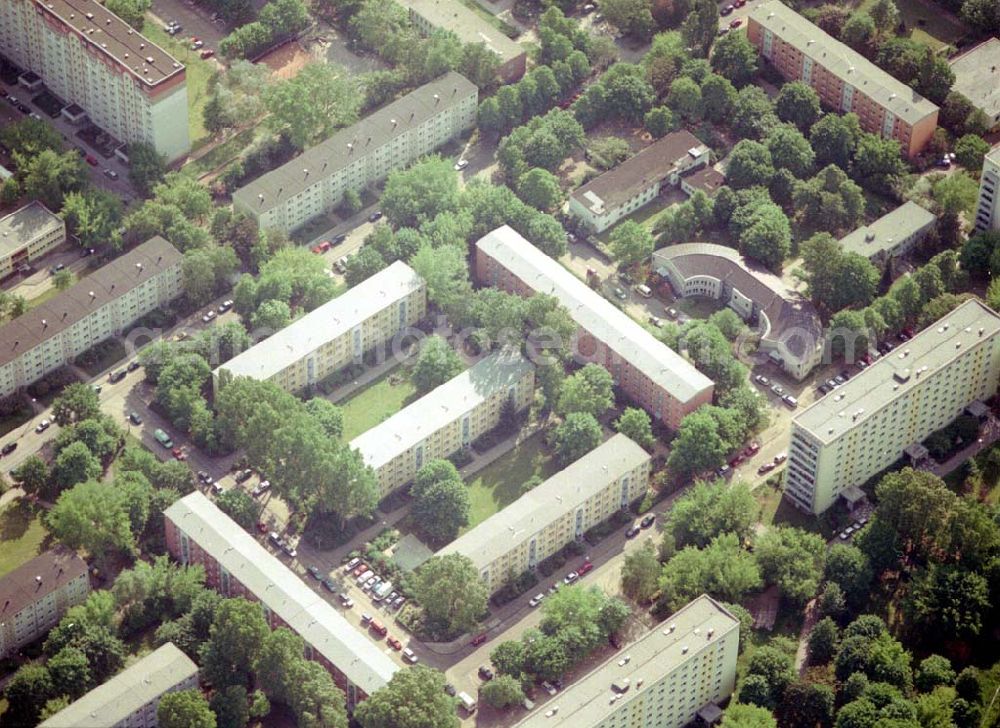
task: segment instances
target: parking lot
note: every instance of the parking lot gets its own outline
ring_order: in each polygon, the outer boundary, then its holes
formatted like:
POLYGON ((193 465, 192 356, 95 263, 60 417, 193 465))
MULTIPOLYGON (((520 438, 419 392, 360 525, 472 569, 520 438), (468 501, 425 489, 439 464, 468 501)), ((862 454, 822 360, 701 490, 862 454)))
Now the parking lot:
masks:
POLYGON ((205 48, 218 50, 218 43, 227 33, 224 22, 220 19, 213 21, 210 12, 197 5, 191 0, 153 0, 151 8, 147 16, 147 23, 155 22, 161 27, 173 21, 180 23, 182 29, 174 36, 179 39, 189 39, 195 36, 205 43, 205 48))

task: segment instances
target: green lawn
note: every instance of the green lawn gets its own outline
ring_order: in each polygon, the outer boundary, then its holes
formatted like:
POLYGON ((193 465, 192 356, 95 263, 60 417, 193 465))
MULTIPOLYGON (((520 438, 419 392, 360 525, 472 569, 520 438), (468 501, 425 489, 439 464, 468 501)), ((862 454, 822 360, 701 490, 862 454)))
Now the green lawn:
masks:
POLYGON ((226 141, 216 146, 197 159, 185 165, 182 169, 183 174, 196 178, 213 171, 220 166, 239 155, 245 149, 250 147, 256 136, 257 126, 241 131, 226 141))
POLYGON ((759 522, 767 526, 791 526, 818 534, 827 540, 851 523, 852 519, 846 513, 843 507, 833 507, 819 517, 809 515, 792 506, 787 500, 782 498, 782 489, 763 484, 752 492, 761 508, 759 522))
POLYGON ((468 484, 471 503, 470 522, 466 530, 472 528, 511 503, 519 497, 521 486, 535 474, 545 479, 559 470, 558 466, 542 448, 542 435, 539 433, 526 440, 513 450, 479 472, 468 484))
MULTIPOLYGON (((901 19, 908 29, 912 29, 912 39, 922 43, 937 51, 947 45, 953 45, 969 32, 964 26, 919 0, 895 0, 901 19)), ((864 0, 860 4, 860 9, 866 10, 875 4, 877 0, 864 0)))
POLYGON ((41 521, 42 508, 35 506, 25 499, 20 499, 5 507, 0 513, 0 576, 8 573, 40 553, 44 549, 48 533, 41 521))
POLYGON ((397 412, 417 398, 416 388, 409 379, 408 372, 405 368, 397 367, 346 400, 339 404, 344 412, 344 431, 342 437, 344 441, 349 441, 397 412))

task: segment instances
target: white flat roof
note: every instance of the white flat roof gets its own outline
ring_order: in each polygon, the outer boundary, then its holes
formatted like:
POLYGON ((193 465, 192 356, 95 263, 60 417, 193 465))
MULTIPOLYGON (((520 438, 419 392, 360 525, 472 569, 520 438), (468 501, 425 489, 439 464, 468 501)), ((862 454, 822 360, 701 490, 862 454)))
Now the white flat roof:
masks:
POLYGON ((484 567, 528 540, 565 514, 573 512, 577 507, 644 462, 650 460, 650 455, 632 440, 619 433, 531 490, 442 549, 439 554, 459 553, 469 557, 478 568, 484 567))
POLYGON ((557 261, 544 253, 506 224, 489 233, 477 242, 477 246, 496 260, 536 292, 555 296, 576 323, 605 344, 624 360, 629 362, 651 380, 680 402, 685 403, 713 386, 713 382, 682 357, 657 339, 648 331, 574 275, 557 261))
POLYGON ((484 402, 494 392, 512 386, 534 367, 517 352, 495 352, 430 392, 386 420, 363 433, 350 442, 349 447, 360 452, 366 465, 377 469, 484 402))
POLYGON ((38 201, 33 201, 0 219, 0 254, 10 255, 36 239, 51 232, 65 227, 64 221, 46 208, 44 204, 38 201))
POLYGON ((348 680, 369 695, 387 684, 398 668, 371 640, 352 625, 332 606, 268 551, 254 538, 220 510, 202 492, 196 491, 170 505, 164 514, 303 639, 345 675, 348 680))
POLYGON ((350 289, 343 294, 310 312, 274 334, 238 355, 216 369, 216 373, 225 369, 235 376, 245 376, 262 381, 270 378, 361 323, 421 288, 425 283, 410 267, 401 261, 396 262, 350 289))
POLYGON ((84 695, 61 711, 40 724, 40 728, 99 728, 115 726, 168 691, 198 673, 198 666, 178 648, 172 642, 168 642, 84 695))
POLYGON ((858 228, 840 240, 844 252, 854 252, 866 257, 870 257, 883 251, 889 250, 900 241, 936 221, 936 216, 913 201, 908 201, 870 224, 858 228))

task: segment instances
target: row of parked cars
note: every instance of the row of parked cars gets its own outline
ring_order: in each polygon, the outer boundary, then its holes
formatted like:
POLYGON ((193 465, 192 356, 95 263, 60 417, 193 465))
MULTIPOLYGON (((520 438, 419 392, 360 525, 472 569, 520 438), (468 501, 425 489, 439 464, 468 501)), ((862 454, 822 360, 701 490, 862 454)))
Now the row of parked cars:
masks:
POLYGON ((364 592, 370 594, 372 601, 377 604, 383 602, 386 609, 398 610, 406 602, 406 598, 392 587, 392 583, 377 575, 366 563, 355 557, 345 565, 344 570, 355 578, 358 586, 364 592))

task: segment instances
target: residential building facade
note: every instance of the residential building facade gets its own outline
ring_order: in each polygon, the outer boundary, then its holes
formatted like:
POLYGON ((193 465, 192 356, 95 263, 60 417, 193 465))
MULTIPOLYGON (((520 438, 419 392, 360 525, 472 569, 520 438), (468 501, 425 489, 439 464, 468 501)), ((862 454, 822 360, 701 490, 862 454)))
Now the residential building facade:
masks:
POLYGON ((515 83, 525 74, 527 53, 523 47, 503 33, 479 14, 468 8, 459 0, 398 0, 401 5, 408 10, 412 22, 422 34, 428 35, 439 29, 454 33, 462 43, 481 43, 496 55, 500 63, 497 73, 503 83, 515 83))
POLYGON ((900 459, 908 448, 954 420, 970 404, 990 398, 996 392, 1000 370, 1000 317, 976 298, 966 302, 793 418, 783 493, 798 508, 819 515, 842 497, 851 498, 851 490, 900 459))
POLYGON ((565 689, 553 703, 558 703, 558 710, 550 715, 551 704, 542 705, 517 724, 517 728, 627 728, 679 728, 691 724, 705 706, 716 706, 730 696, 734 690, 739 646, 739 621, 714 599, 702 595, 662 622, 636 641, 628 645, 565 689))
POLYGON ((35 381, 53 370, 70 362, 78 355, 98 343, 121 332, 139 318, 180 295, 182 291, 181 253, 162 237, 156 236, 109 263, 69 288, 0 327, 0 396, 5 396, 35 381))
POLYGON ((40 728, 155 728, 159 725, 157 711, 161 699, 167 693, 197 688, 199 668, 193 661, 170 641, 155 650, 40 724, 40 728))
POLYGON ((534 391, 534 366, 516 352, 502 351, 488 356, 387 419, 352 440, 348 445, 360 453, 366 465, 372 468, 377 478, 381 498, 414 479, 421 467, 430 460, 446 458, 468 446, 498 425, 506 402, 511 399, 517 412, 529 407, 534 391))
POLYGON ((289 232, 338 206, 347 190, 361 191, 368 186, 384 180, 390 172, 401 169, 475 126, 478 107, 478 88, 458 73, 449 72, 382 108, 355 124, 335 132, 332 136, 280 167, 256 179, 233 193, 233 206, 256 220, 261 229, 274 229, 289 232))
POLYGON ((646 451, 624 435, 617 434, 457 539, 441 550, 438 555, 461 554, 472 560, 491 594, 575 540, 581 539, 586 531, 610 517, 647 493, 651 459, 646 451))
POLYGON ((90 591, 87 564, 74 552, 61 546, 40 554, 0 579, 0 658, 8 657, 25 645, 41 637, 54 627, 69 608, 84 601, 90 591))
POLYGON ((815 90, 826 107, 844 113, 852 112, 858 115, 861 127, 866 131, 900 142, 902 153, 911 158, 919 154, 930 140, 937 125, 938 107, 843 43, 829 35, 778 0, 769 0, 753 8, 748 19, 748 38, 766 60, 788 80, 803 81, 815 90))
POLYGON ((50 211, 41 202, 33 201, 0 219, 0 278, 4 278, 16 272, 19 267, 35 261, 63 243, 66 238, 66 229, 64 220, 50 211))
POLYGON ((974 233, 980 233, 993 230, 1000 230, 1000 144, 992 148, 984 158, 979 195, 975 212, 974 227, 974 233))
POLYGON ((711 150, 687 130, 670 133, 611 170, 605 172, 579 188, 571 194, 568 207, 569 214, 589 230, 598 234, 655 199, 666 183, 673 186, 679 185, 683 174, 708 166, 711 150))
POLYGON ((653 255, 653 271, 669 282, 677 297, 704 297, 721 301, 759 332, 759 351, 767 355, 768 359, 799 382, 823 360, 824 340, 821 320, 812 304, 766 269, 747 260, 731 247, 705 243, 684 243, 660 249, 653 255))
POLYGON ((537 294, 553 295, 566 310, 578 327, 572 346, 574 360, 580 363, 597 363, 605 367, 626 396, 672 429, 676 429, 683 417, 712 400, 714 383, 685 359, 658 340, 648 331, 570 272, 557 261, 545 254, 507 225, 488 233, 476 243, 476 276, 479 283, 528 297, 537 294))
POLYGON ((248 377, 261 381, 270 381, 290 392, 298 392, 321 381, 347 366, 362 361, 364 354, 388 343, 426 316, 426 287, 424 282, 405 262, 396 262, 226 362, 212 373, 216 393, 227 377, 248 377))
POLYGON ((398 667, 376 644, 349 622, 329 603, 223 512, 201 492, 195 491, 174 503, 164 511, 167 550, 181 564, 201 564, 205 569, 207 585, 226 597, 241 597, 260 603, 270 628, 286 627, 300 636, 306 644, 305 657, 319 662, 330 672, 339 688, 345 692, 349 709, 389 682, 398 667))
POLYGON ((870 224, 860 227, 840 240, 841 247, 846 252, 853 252, 868 258, 872 263, 881 266, 889 259, 899 258, 907 254, 926 237, 927 233, 933 228, 937 220, 935 215, 914 202, 908 201, 870 224))
POLYGON ((185 66, 95 0, 0 0, 0 49, 11 61, 38 74, 52 93, 81 107, 93 123, 122 142, 146 142, 172 162, 190 151, 185 66))

